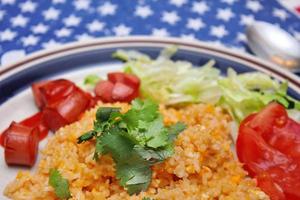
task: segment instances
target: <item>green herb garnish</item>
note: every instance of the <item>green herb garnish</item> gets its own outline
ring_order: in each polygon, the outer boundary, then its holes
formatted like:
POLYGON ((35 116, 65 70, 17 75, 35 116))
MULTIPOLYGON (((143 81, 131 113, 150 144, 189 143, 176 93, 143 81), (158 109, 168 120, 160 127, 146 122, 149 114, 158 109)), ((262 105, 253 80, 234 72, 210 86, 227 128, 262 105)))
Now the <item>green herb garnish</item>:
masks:
POLYGON ((95 138, 96 142, 95 146, 94 159, 98 159, 99 155, 111 154, 116 164, 116 174, 120 185, 127 189, 127 190, 130 195, 135 194, 147 189, 151 181, 152 172, 150 167, 155 164, 163 161, 174 153, 173 146, 173 141, 179 133, 185 129, 185 125, 181 123, 178 123, 169 127, 164 126, 162 117, 158 110, 158 105, 148 100, 143 101, 138 99, 132 102, 132 107, 127 113, 123 114, 121 113, 119 108, 102 107, 97 110, 96 117, 94 124, 94 129, 84 134, 78 138, 78 144, 89 140, 95 138))
POLYGON ((71 197, 71 195, 69 189, 69 185, 68 181, 61 176, 60 172, 56 169, 52 169, 50 170, 49 181, 49 185, 51 185, 54 189, 54 191, 56 195, 59 199, 67 199, 71 197))
POLYGON ((141 200, 154 200, 152 198, 148 197, 143 197, 143 199, 141 200))
POLYGON ((94 86, 100 81, 100 77, 94 74, 92 74, 87 76, 86 76, 84 80, 84 84, 87 85, 94 86))

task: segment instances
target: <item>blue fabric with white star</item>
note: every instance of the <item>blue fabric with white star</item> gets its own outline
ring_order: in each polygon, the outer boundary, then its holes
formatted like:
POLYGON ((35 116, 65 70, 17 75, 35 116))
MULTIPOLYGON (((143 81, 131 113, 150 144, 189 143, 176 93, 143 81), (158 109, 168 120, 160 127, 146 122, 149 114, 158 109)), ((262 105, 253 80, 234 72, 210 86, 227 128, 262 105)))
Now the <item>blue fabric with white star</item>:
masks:
POLYGON ((0 57, 6 53, 12 51, 22 51, 28 54, 42 49, 49 48, 66 43, 81 40, 87 40, 91 38, 111 36, 140 35, 170 36, 181 37, 185 39, 197 39, 236 48, 247 51, 245 40, 245 26, 252 23, 256 20, 271 22, 278 25, 300 39, 300 22, 299 18, 291 13, 274 0, 199 0, 201 1, 190 0, 89 0, 0 0, 0 57))

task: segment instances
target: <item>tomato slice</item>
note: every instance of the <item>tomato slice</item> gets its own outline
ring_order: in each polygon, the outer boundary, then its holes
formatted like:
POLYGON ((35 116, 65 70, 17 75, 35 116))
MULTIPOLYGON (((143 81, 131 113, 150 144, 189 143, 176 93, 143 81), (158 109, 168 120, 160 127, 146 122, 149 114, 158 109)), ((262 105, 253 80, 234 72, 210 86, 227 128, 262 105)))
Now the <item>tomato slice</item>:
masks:
POLYGON ((236 147, 239 160, 244 163, 244 168, 249 172, 250 176, 258 178, 258 185, 270 196, 272 200, 277 199, 284 199, 289 200, 296 199, 300 199, 300 152, 300 124, 289 118, 286 111, 283 106, 277 103, 271 103, 259 113, 251 115, 241 122, 236 147), (281 190, 284 195, 279 195, 281 190))
POLYGON ((128 86, 129 86, 135 90, 137 90, 138 89, 140 85, 140 81, 138 77, 134 75, 130 74, 128 74, 120 72, 114 72, 112 73, 108 73, 108 80, 114 83, 122 83, 128 86))
POLYGON ((96 86, 94 90, 96 97, 98 97, 104 102, 111 102, 113 101, 112 96, 112 92, 114 85, 112 82, 108 81, 99 81, 96 86))
POLYGON ((20 124, 31 128, 37 128, 39 133, 39 139, 40 141, 44 139, 47 135, 49 130, 45 123, 44 122, 42 118, 42 112, 39 112, 28 118, 20 122, 20 124))
POLYGON ((8 129, 5 131, 4 144, 5 149, 4 152, 5 156, 5 160, 8 165, 18 165, 33 166, 35 162, 37 154, 39 141, 37 128, 30 128, 14 122, 12 122, 8 129))
POLYGON ((47 84, 49 82, 47 81, 39 81, 41 82, 34 83, 31 85, 32 93, 33 91, 34 100, 38 108, 40 108, 40 109, 44 107, 45 106, 43 101, 41 92, 40 91, 40 87, 42 87, 42 86, 47 84))
POLYGON ((122 83, 117 82, 114 86, 112 92, 112 99, 115 101, 126 102, 130 102, 139 95, 138 94, 134 89, 129 86, 122 83))
POLYGON ((32 84, 32 89, 35 101, 37 105, 41 110, 43 108, 47 105, 66 97, 67 96, 71 93, 73 92, 73 91, 76 87, 74 83, 70 81, 63 79, 57 79, 59 80, 48 81, 44 81, 32 84))
POLYGON ((261 173, 263 174, 260 174, 256 177, 257 181, 257 186, 261 188, 264 188, 264 191, 269 195, 272 200, 284 200, 286 199, 285 194, 284 194, 282 189, 275 183, 273 181, 269 174, 265 173, 261 173))
POLYGON ((53 131, 55 131, 61 127, 65 125, 73 122, 77 120, 81 113, 85 111, 89 105, 90 101, 89 97, 82 91, 79 89, 77 89, 74 91, 65 98, 52 104, 47 106, 43 111, 43 119, 47 126, 53 131))
POLYGON ((63 79, 59 79, 57 80, 51 81, 44 85, 40 87, 40 89, 42 100, 46 106, 47 105, 48 105, 55 102, 67 97, 70 94, 77 88, 73 82, 63 79))

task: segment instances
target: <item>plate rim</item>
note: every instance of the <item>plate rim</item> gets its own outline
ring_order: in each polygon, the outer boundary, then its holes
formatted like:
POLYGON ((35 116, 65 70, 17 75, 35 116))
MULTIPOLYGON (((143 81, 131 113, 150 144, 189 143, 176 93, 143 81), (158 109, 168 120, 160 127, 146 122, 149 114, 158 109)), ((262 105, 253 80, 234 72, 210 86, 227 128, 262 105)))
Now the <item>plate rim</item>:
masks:
POLYGON ((106 37, 100 38, 90 39, 86 41, 77 41, 68 43, 49 49, 45 49, 38 51, 32 53, 27 55, 19 60, 11 64, 0 67, 0 84, 2 79, 6 76, 10 76, 17 72, 20 67, 25 65, 29 65, 50 56, 59 57, 61 53, 65 53, 89 47, 111 44, 109 45, 115 45, 123 43, 128 43, 132 42, 137 43, 159 43, 167 45, 173 44, 178 45, 202 49, 213 52, 237 58, 238 59, 246 61, 251 62, 264 68, 290 81, 300 89, 300 77, 299 77, 286 69, 282 68, 271 62, 260 58, 253 55, 228 48, 224 46, 219 46, 213 45, 209 42, 202 41, 198 40, 185 40, 181 38, 171 37, 140 36, 127 36, 123 37, 106 37))

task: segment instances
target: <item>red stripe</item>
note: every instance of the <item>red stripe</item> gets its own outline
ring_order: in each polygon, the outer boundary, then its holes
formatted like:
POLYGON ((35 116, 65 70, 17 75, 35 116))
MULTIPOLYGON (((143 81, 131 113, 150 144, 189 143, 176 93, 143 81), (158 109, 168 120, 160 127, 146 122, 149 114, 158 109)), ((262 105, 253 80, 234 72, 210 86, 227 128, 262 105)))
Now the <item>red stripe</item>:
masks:
POLYGON ((298 6, 297 8, 296 6, 296 10, 300 15, 300 6, 298 6))

